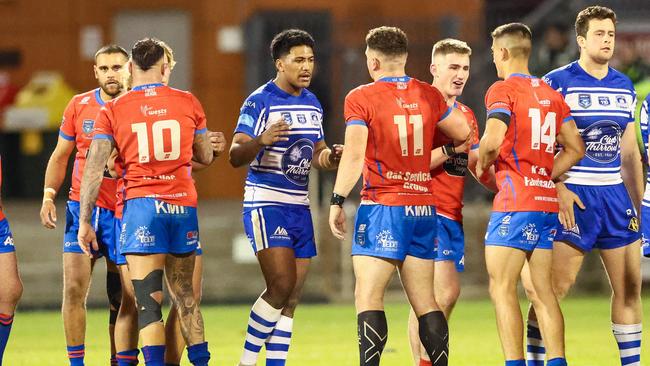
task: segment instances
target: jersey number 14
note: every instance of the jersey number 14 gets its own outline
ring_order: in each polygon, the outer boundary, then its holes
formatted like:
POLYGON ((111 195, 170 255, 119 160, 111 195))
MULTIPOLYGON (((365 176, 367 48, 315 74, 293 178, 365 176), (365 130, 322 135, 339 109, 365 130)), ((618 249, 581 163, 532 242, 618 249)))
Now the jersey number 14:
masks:
MULTIPOLYGON (((157 161, 164 161, 175 160, 180 157, 180 123, 176 120, 161 120, 152 123, 152 136, 154 156, 157 161), (165 151, 164 136, 166 130, 169 131, 171 145, 169 151, 165 151)), ((149 137, 147 129, 147 125, 144 121, 140 123, 131 124, 132 132, 137 134, 139 161, 141 163, 146 163, 150 162, 149 137)))
POLYGON ((529 108, 529 116, 531 119, 531 150, 540 150, 540 144, 546 144, 545 152, 549 153, 553 153, 555 148, 556 130, 556 112, 548 112, 545 116, 543 125, 541 122, 541 111, 537 108, 529 108))

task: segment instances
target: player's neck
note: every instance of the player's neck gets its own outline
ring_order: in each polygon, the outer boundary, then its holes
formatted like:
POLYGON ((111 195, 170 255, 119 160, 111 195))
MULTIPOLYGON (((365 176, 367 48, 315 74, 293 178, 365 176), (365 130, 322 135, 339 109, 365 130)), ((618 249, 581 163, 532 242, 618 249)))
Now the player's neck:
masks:
POLYGON ((511 75, 516 74, 531 75, 528 67, 528 63, 526 59, 525 63, 524 61, 520 62, 512 62, 511 64, 507 65, 504 71, 504 79, 508 79, 511 75))
POLYGON ((578 63, 583 70, 590 75, 599 80, 604 78, 607 76, 609 69, 609 62, 603 63, 605 64, 596 62, 591 58, 585 55, 581 54, 580 59, 579 57, 578 63))
POLYGON ((432 86, 434 86, 443 96, 448 106, 453 106, 456 102, 456 100, 457 96, 453 95, 449 95, 444 92, 443 88, 439 87, 441 86, 436 85, 435 80, 433 83, 432 81, 432 86))
POLYGON ((276 76, 276 77, 273 81, 275 84, 277 86, 282 90, 291 95, 296 96, 300 96, 302 92, 302 88, 297 88, 288 82, 283 78, 276 76))
POLYGON ((101 87, 100 90, 100 97, 103 102, 107 102, 113 99, 119 95, 121 94, 121 93, 115 96, 108 95, 101 87))
POLYGON ((138 77, 133 76, 132 85, 132 89, 137 87, 139 86, 153 84, 162 84, 163 82, 162 78, 160 74, 155 74, 157 75, 142 75, 138 77))
POLYGON ((374 75, 373 80, 376 81, 386 78, 402 77, 406 76, 406 73, 404 68, 399 68, 401 69, 387 70, 383 70, 379 72, 378 72, 374 75))

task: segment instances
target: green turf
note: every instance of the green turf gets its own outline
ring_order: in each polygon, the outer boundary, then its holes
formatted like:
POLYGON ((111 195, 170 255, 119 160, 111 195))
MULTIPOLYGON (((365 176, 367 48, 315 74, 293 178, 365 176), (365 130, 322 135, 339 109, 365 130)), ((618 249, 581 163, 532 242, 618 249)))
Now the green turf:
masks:
MULTIPOLYGON (((294 336, 288 365, 326 366, 337 365, 358 365, 355 314, 353 305, 306 305, 299 308, 294 329, 294 336)), ((563 303, 567 332, 567 351, 570 365, 614 366, 619 364, 618 354, 610 328, 608 299, 603 297, 570 299, 563 303)), ((463 301, 458 305, 451 322, 451 366, 503 365, 502 356, 498 340, 492 307, 488 301, 463 301)), ((46 366, 53 365, 67 365, 61 318, 59 312, 22 312, 16 316, 13 332, 6 352, 4 365, 11 366, 31 365, 46 366)), ((203 309, 207 337, 213 357, 213 365, 236 365, 243 341, 249 306, 210 306, 203 309)), ((401 304, 391 304, 386 307, 390 331, 388 344, 382 359, 382 366, 409 366, 411 358, 406 333, 407 306, 401 304)), ((94 310, 89 312, 86 348, 86 366, 108 365, 108 341, 106 332, 107 312, 94 310)), ((650 327, 645 326, 644 353, 642 357, 647 363, 650 358, 649 335, 650 327)), ((650 298, 645 298, 645 304, 650 303, 650 298)), ((186 360, 182 365, 190 365, 186 360)))

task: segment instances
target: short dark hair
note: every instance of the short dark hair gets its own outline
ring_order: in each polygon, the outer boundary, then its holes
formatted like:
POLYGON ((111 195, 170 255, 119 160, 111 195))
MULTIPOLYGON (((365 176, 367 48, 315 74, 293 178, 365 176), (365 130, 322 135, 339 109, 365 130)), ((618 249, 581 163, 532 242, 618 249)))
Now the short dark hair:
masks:
POLYGON ((102 54, 118 54, 116 53, 122 54, 127 60, 129 57, 128 52, 123 48, 115 44, 109 44, 111 45, 106 45, 102 47, 96 52, 94 57, 96 62, 98 56, 102 54))
POLYGON ((590 20, 595 19, 601 20, 610 19, 615 26, 617 22, 616 14, 612 9, 602 6, 590 6, 578 13, 575 23, 575 27, 576 35, 579 36, 586 37, 588 30, 590 20))
POLYGON ((298 29, 287 29, 275 35, 270 45, 270 50, 272 58, 275 61, 289 53, 291 49, 296 46, 307 46, 314 50, 315 42, 312 36, 306 31, 298 29))
POLYGON ((399 28, 395 27, 382 26, 370 30, 366 36, 366 44, 369 49, 375 50, 387 56, 400 56, 408 53, 408 39, 404 31, 399 28))
POLYGON ((529 27, 522 23, 508 23, 495 28, 491 35, 493 39, 499 38, 507 35, 511 35, 520 37, 525 39, 532 40, 532 33, 529 27))
POLYGON ((159 40, 154 38, 145 38, 136 42, 133 46, 131 53, 132 60, 141 70, 146 71, 150 69, 165 56, 165 50, 159 40))

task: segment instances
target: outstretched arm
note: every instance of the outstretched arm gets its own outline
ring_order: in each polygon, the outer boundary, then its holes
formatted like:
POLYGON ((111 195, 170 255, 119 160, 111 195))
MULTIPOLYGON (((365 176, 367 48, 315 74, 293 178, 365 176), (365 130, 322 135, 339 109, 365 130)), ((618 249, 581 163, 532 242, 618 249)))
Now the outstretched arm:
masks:
POLYGON ((56 207, 53 202, 65 178, 69 158, 75 146, 75 141, 59 136, 57 144, 48 162, 45 174, 42 206, 40 212, 41 223, 47 228, 51 229, 55 229, 57 220, 56 213, 56 207))
POLYGON ((315 168, 321 170, 332 170, 336 169, 339 165, 343 151, 343 145, 338 144, 334 144, 331 148, 328 147, 324 140, 323 140, 316 143, 315 150, 313 157, 312 163, 315 168))
POLYGON ((494 163, 497 158, 508 128, 508 124, 500 119, 492 117, 487 120, 484 134, 480 141, 478 161, 476 167, 476 176, 481 179, 494 163))
POLYGON ((637 211, 640 212, 640 207, 643 196, 644 190, 643 167, 640 152, 636 142, 636 138, 635 123, 628 123, 621 140, 621 172, 622 178, 634 205, 637 211))

